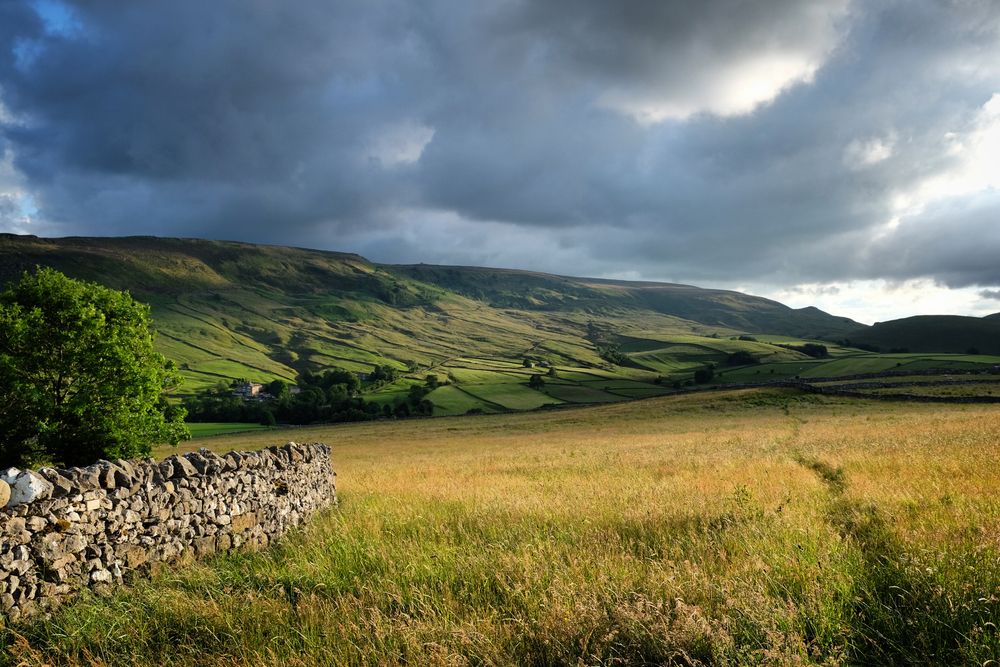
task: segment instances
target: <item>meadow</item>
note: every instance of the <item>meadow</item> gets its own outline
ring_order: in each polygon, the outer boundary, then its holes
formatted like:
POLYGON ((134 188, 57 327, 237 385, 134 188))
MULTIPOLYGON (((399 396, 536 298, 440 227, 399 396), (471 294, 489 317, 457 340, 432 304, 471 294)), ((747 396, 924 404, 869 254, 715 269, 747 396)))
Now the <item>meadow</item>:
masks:
POLYGON ((335 449, 339 504, 278 546, 259 553, 236 553, 161 571, 105 598, 88 596, 52 616, 4 632, 7 650, 0 664, 285 665, 988 664, 1000 658, 1000 501, 1000 411, 996 407, 874 403, 770 389, 706 393, 538 412, 357 424, 214 436, 183 446, 241 450, 287 440, 327 442, 335 449))
POLYGON ((200 423, 191 423, 187 425, 193 439, 236 433, 242 433, 255 431, 266 430, 268 427, 259 424, 239 423, 202 422, 200 423))

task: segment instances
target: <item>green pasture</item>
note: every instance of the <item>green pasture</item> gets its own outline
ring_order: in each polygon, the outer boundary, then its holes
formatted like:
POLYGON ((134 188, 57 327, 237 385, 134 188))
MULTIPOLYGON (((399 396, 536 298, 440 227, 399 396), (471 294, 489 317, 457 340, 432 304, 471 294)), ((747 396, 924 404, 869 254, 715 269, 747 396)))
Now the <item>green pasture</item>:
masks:
POLYGON ((545 386, 543 391, 548 395, 567 403, 599 403, 612 402, 624 400, 624 397, 612 394, 599 389, 580 385, 550 384, 545 386))
POLYGON ((268 430, 273 428, 257 424, 241 423, 223 423, 207 422, 203 423, 197 422, 186 424, 192 436, 192 439, 196 439, 214 436, 238 433, 268 430))
POLYGON ((458 415, 464 414, 471 410, 476 409, 486 412, 492 412, 497 411, 490 404, 476 398, 457 386, 450 385, 437 388, 426 396, 435 405, 434 416, 458 415))
POLYGON ((470 385, 463 388, 471 395, 489 403, 496 404, 511 410, 532 410, 547 404, 559 404, 563 401, 520 384, 495 384, 491 385, 470 385))

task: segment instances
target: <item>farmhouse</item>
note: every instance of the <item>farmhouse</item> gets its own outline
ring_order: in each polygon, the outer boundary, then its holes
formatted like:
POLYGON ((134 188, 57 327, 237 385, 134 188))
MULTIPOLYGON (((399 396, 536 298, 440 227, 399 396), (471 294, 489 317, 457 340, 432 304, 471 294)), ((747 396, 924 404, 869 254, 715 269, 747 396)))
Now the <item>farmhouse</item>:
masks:
POLYGON ((259 397, 263 389, 264 385, 259 383, 245 381, 234 384, 234 395, 243 397, 245 399, 255 398, 259 397))

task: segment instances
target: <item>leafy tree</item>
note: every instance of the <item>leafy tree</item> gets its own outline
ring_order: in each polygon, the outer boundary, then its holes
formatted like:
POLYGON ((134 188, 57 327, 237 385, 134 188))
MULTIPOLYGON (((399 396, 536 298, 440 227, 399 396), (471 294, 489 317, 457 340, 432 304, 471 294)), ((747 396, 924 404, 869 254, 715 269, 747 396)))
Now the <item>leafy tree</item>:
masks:
POLYGON ((60 465, 86 465, 100 458, 125 458, 148 454, 155 442, 175 443, 190 436, 183 422, 184 410, 168 408, 162 393, 177 379, 174 365, 154 351, 149 307, 134 300, 128 293, 72 279, 52 269, 39 269, 33 274, 25 273, 21 280, 0 294, 0 464, 23 465, 44 462, 60 465))
POLYGON ((753 354, 745 350, 739 350, 728 355, 726 362, 729 365, 734 366, 738 366, 756 364, 761 362, 753 354))
POLYGON ((605 360, 613 364, 624 366, 629 364, 629 358, 620 349, 618 345, 614 344, 609 344, 605 345, 599 345, 597 348, 598 354, 605 360))
POLYGON ((212 389, 203 390, 183 401, 192 422, 216 421, 269 424, 274 423, 307 424, 321 422, 361 421, 376 418, 381 410, 377 404, 365 402, 357 393, 360 385, 356 374, 340 369, 329 369, 319 374, 305 369, 297 378, 297 392, 293 394, 284 381, 279 379, 266 384, 267 393, 255 400, 246 400, 236 395, 224 382, 212 389))
POLYGON ((408 391, 408 398, 411 403, 416 404, 420 402, 429 392, 430 390, 428 386, 415 385, 411 385, 408 391))
POLYGON ((538 374, 533 374, 530 378, 528 384, 529 387, 535 389, 541 389, 545 384, 544 380, 542 375, 538 374))
POLYGON ((266 392, 275 399, 280 399, 290 394, 290 391, 288 385, 284 380, 276 379, 266 385, 265 388, 266 392))
POLYGON ((696 370, 694 376, 695 383, 702 384, 710 382, 715 376, 714 368, 710 365, 696 370))
POLYGON ((368 377, 369 384, 373 386, 378 386, 395 381, 399 375, 397 370, 391 366, 387 365, 379 365, 374 368, 368 377))

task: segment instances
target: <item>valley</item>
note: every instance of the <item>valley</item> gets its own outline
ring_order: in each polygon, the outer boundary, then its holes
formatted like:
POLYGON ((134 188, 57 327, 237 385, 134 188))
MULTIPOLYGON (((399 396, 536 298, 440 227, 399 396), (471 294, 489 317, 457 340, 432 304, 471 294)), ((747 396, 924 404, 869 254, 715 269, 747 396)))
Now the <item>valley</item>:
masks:
POLYGON ((182 381, 174 396, 181 397, 241 378, 262 384, 278 378, 294 385, 299 372, 338 369, 364 375, 380 364, 396 369, 398 380, 362 391, 366 401, 392 406, 432 375, 436 386, 427 396, 437 416, 615 402, 664 395, 693 386, 699 369, 712 368, 712 377, 697 384, 739 384, 912 370, 983 371, 1000 364, 1000 356, 991 355, 993 335, 989 319, 978 320, 959 344, 934 339, 936 329, 924 320, 896 335, 902 343, 852 321, 809 308, 795 310, 760 297, 683 285, 574 278, 523 271, 461 267, 379 265, 349 254, 227 242, 146 237, 43 239, 0 234, 0 280, 9 280, 36 266, 50 266, 75 277, 130 291, 151 306, 159 351, 177 364, 182 381), (817 359, 801 351, 808 344, 825 346, 827 355, 817 359), (884 344, 878 351, 865 335, 884 344))

